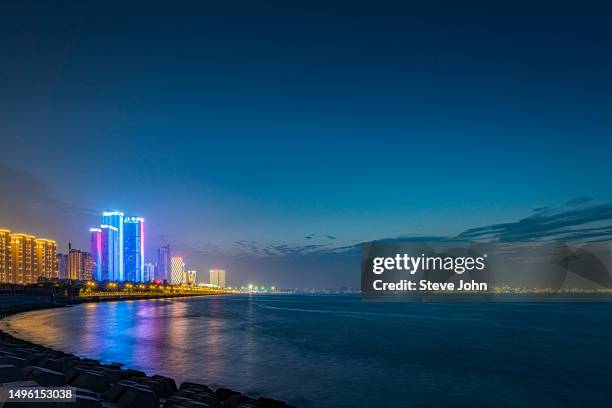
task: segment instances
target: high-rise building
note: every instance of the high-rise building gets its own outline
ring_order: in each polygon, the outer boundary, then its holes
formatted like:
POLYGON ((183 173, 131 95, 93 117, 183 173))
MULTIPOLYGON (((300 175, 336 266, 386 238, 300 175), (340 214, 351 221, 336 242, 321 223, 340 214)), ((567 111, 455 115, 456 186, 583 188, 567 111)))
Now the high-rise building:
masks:
POLYGON ((40 277, 44 277, 50 279, 56 279, 59 277, 57 259, 56 255, 57 251, 57 246, 55 241, 44 239, 35 239, 36 253, 35 257, 36 263, 36 280, 40 277))
POLYGON ((162 281, 166 280, 170 282, 171 268, 171 255, 170 246, 166 245, 159 248, 157 252, 157 263, 155 279, 162 281))
POLYGON ((70 248, 68 256, 68 271, 69 279, 74 280, 91 280, 94 270, 94 260, 90 253, 70 248))
POLYGON ((185 270, 185 264, 182 257, 178 256, 173 256, 171 259, 171 276, 170 283, 175 284, 180 284, 183 282, 185 270))
POLYGON ((120 280, 120 271, 118 263, 119 259, 118 255, 118 248, 119 242, 117 238, 119 234, 119 229, 110 225, 103 224, 100 228, 101 230, 101 276, 101 280, 106 280, 115 281, 120 280))
POLYGON ((37 280, 36 249, 35 237, 30 235, 22 234, 11 234, 11 249, 12 271, 12 283, 21 284, 26 284, 35 283, 37 280))
POLYGON ((209 271, 210 283, 211 284, 217 286, 221 288, 225 288, 226 286, 226 271, 222 269, 212 269, 209 271))
POLYGON ((156 265, 152 263, 146 263, 144 269, 144 281, 148 282, 154 280, 156 275, 156 265))
POLYGON ((103 281, 102 274, 102 228, 90 228, 90 252, 94 263, 94 267, 93 274, 92 278, 99 281, 103 281))
POLYGON ((58 271, 59 279, 69 279, 68 264, 69 260, 68 254, 64 254, 58 253, 57 256, 58 271))
POLYGON ((144 219, 141 217, 132 217, 128 216, 123 218, 123 235, 124 239, 123 244, 124 271, 123 280, 134 282, 141 282, 145 280, 144 275, 144 219))
POLYGON ((12 283, 13 279, 12 280, 11 252, 11 235, 10 230, 0 229, 0 283, 12 283))
POLYGON ((108 247, 113 249, 112 255, 113 259, 112 262, 113 267, 112 272, 113 278, 110 280, 124 281, 124 275, 124 213, 117 211, 103 211, 103 225, 111 226, 117 229, 117 234, 108 234, 109 239, 113 239, 113 243, 108 243, 108 247))
POLYGON ((186 276, 186 283, 190 285, 194 285, 196 282, 197 271, 193 270, 188 270, 186 276))
POLYGON ((50 279, 58 278, 59 269, 59 265, 57 261, 57 245, 55 241, 40 238, 39 240, 34 236, 26 234, 13 234, 9 231, 4 229, 0 229, 0 282, 4 283, 23 284, 29 284, 36 283, 41 276, 50 279))

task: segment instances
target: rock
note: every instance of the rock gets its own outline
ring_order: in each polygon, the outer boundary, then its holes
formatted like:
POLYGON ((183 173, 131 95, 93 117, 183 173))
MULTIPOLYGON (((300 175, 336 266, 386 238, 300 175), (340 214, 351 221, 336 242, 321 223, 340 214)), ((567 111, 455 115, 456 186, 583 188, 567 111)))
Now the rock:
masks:
POLYGON ((152 391, 140 387, 126 386, 117 403, 118 407, 123 408, 159 408, 159 397, 152 391))
MULTIPOLYGON (((63 372, 64 370, 64 363, 62 360, 46 357, 44 357, 37 362, 36 365, 37 366, 49 369, 55 371, 59 372, 63 372)), ((32 365, 31 362, 30 365, 32 365)))
POLYGON ((171 378, 158 375, 154 375, 151 377, 162 382, 167 386, 169 390, 173 393, 177 391, 177 388, 175 380, 171 378))
POLYGON ((135 377, 146 377, 146 375, 143 371, 131 369, 128 369, 124 371, 130 375, 130 376, 135 377))
POLYGON ((22 368, 27 366, 28 365, 26 359, 16 356, 8 354, 5 354, 4 358, 5 358, 8 364, 14 365, 19 368, 22 368))
POLYGON ((103 374, 91 371, 81 371, 78 376, 72 380, 70 384, 74 386, 85 388, 97 392, 103 392, 107 390, 111 385, 111 381, 103 375, 103 374))
POLYGON ((183 382, 178 390, 182 390, 191 388, 205 391, 210 393, 214 393, 213 392, 208 386, 200 384, 188 382, 183 382))
POLYGON ((0 364, 0 383, 12 382, 19 381, 23 379, 22 374, 19 368, 14 365, 6 364, 0 364))
POLYGON ((157 379, 153 378, 144 377, 144 378, 135 377, 131 380, 139 384, 145 385, 151 388, 159 397, 163 398, 167 398, 171 396, 174 392, 170 386, 162 381, 157 379))
POLYGON ((122 381, 115 384, 101 395, 102 400, 115 403, 122 407, 132 407, 136 408, 157 407, 159 404, 159 397, 149 388, 131 381, 122 381))
POLYGON ((65 377, 63 373, 58 372, 40 367, 32 366, 27 366, 22 369, 24 379, 28 380, 32 380, 43 386, 55 386, 57 387, 66 385, 65 377))

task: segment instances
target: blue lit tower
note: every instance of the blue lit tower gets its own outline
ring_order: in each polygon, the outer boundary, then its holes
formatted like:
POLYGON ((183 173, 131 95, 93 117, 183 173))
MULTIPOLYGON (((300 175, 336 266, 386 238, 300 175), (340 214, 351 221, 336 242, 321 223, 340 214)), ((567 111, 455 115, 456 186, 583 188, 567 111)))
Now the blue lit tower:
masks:
POLYGON ((109 243, 108 246, 113 248, 113 262, 112 260, 113 267, 112 271, 113 279, 111 280, 124 281, 124 250, 123 246, 124 242, 124 213, 117 211, 105 211, 103 214, 103 225, 111 226, 117 229, 116 234, 107 234, 114 239, 113 244, 109 243))
POLYGON ((100 228, 101 230, 101 280, 107 280, 114 281, 119 280, 119 267, 118 262, 119 242, 118 238, 119 236, 119 229, 110 225, 103 224, 100 228))
POLYGON ((142 282, 145 280, 144 273, 144 219, 141 217, 132 217, 128 216, 123 219, 124 227, 123 241, 124 261, 124 280, 134 282, 142 282))

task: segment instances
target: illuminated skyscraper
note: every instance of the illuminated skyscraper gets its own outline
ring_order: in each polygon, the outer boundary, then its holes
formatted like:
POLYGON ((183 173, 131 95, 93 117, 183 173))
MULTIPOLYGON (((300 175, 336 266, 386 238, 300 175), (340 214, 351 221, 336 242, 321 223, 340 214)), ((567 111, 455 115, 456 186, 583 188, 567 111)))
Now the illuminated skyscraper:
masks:
POLYGON ((102 281, 102 230, 99 228, 90 228, 90 251, 94 264, 93 274, 92 278, 99 281, 102 281))
POLYGON ((170 246, 166 245, 159 248, 157 252, 157 261, 156 274, 155 278, 161 281, 166 280, 169 282, 171 281, 170 277, 171 267, 171 255, 170 246))
POLYGON ((108 244, 108 248, 113 248, 112 258, 113 257, 112 263, 113 267, 112 271, 113 273, 113 280, 122 281, 124 280, 124 247, 123 249, 124 241, 124 213, 117 211, 105 211, 103 214, 103 225, 111 226, 117 229, 117 233, 108 235, 114 242, 108 244))
POLYGON ((19 284, 24 284, 35 283, 37 280, 36 249, 35 237, 24 234, 11 234, 11 249, 12 271, 12 283, 19 284))
POLYGON ((11 256, 11 234, 9 230, 0 229, 0 283, 11 283, 13 274, 12 275, 11 256))
POLYGON ((123 219, 124 227, 124 242, 123 246, 124 256, 124 280, 134 282, 141 282, 145 280, 144 275, 144 219, 141 217, 126 217, 123 219))
POLYGON ((118 248, 119 242, 117 238, 119 234, 119 229, 110 225, 101 225, 101 259, 101 280, 109 280, 114 281, 119 280, 120 270, 118 263, 118 248))
POLYGON ((211 269, 209 272, 210 280, 210 284, 217 286, 221 288, 225 288, 226 286, 226 274, 225 270, 221 269, 211 269))
POLYGON ((170 284, 181 284, 183 281, 185 270, 185 265, 182 257, 178 256, 171 257, 171 277, 170 284))
POLYGON ((56 255, 57 251, 57 246, 55 241, 44 239, 35 239, 36 252, 35 256, 36 268, 36 274, 35 281, 40 277, 44 277, 50 279, 56 279, 59 277, 57 259, 56 255))

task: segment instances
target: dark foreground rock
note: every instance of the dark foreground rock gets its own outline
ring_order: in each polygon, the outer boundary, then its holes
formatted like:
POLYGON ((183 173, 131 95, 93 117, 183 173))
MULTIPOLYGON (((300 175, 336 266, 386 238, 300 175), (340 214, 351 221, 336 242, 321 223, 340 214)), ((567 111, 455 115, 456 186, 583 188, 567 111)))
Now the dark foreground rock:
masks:
MULTIPOLYGON (((50 404, 46 403, 39 406, 60 406, 68 408, 95 408, 108 407, 131 408, 157 408, 161 407, 190 408, 287 408, 291 406, 281 401, 265 398, 253 399, 238 392, 227 388, 218 388, 214 390, 206 385, 188 382, 183 382, 178 389, 174 379, 158 375, 148 376, 141 371, 125 369, 119 363, 103 364, 95 360, 80 358, 74 355, 57 351, 22 340, 0 331, 0 383, 16 386, 47 386, 52 387, 69 386, 77 388, 77 403, 50 404)), ((0 315, 7 311, 1 309, 2 299, 0 299, 0 315)), ((27 406, 13 403, 5 406, 27 406)), ((12 308, 10 313, 20 311, 18 308, 12 308)), ((40 404, 26 404, 33 407, 40 404)))

